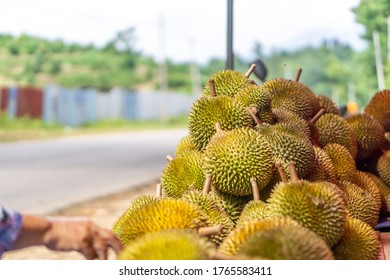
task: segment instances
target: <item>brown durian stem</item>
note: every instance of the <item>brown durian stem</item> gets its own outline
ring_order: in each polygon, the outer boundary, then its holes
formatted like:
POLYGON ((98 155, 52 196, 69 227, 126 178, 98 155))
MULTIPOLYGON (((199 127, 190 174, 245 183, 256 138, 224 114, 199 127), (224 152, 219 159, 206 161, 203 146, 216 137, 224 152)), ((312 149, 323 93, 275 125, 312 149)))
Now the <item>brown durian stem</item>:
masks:
POLYGON ((248 70, 244 76, 247 78, 251 77, 250 76, 253 72, 256 67, 256 64, 251 64, 250 68, 248 70))
POLYGON ((295 163, 294 161, 290 161, 289 163, 290 177, 292 182, 298 182, 300 180, 296 169, 295 163))
POLYGON ((223 130, 219 122, 218 121, 215 125, 216 132, 219 133, 217 132, 222 132, 223 130))
POLYGON ((325 113, 325 109, 323 108, 321 109, 317 112, 317 113, 310 121, 310 122, 313 126, 321 116, 325 113))
POLYGON ((215 225, 217 226, 205 227, 200 227, 198 230, 198 234, 202 236, 209 236, 222 233, 223 227, 222 225, 215 225))
POLYGON ((249 83, 253 85, 258 86, 258 85, 254 80, 250 80, 249 83))
POLYGON ((156 187, 156 197, 162 197, 162 185, 161 184, 157 184, 156 187))
POLYGON ((276 161, 275 164, 276 167, 281 178, 282 182, 286 183, 287 181, 288 183, 288 178, 284 169, 280 161, 276 161))
POLYGON ((208 194, 210 192, 211 186, 212 175, 210 174, 206 174, 206 177, 203 189, 203 192, 204 194, 208 194))
POLYGON ((263 123, 262 122, 256 115, 257 114, 253 111, 257 111, 255 107, 253 106, 251 106, 247 108, 247 110, 256 124, 256 126, 261 127, 263 123))
POLYGON ((171 155, 167 155, 166 158, 167 161, 171 162, 173 159, 173 157, 171 155))
POLYGON ((250 178, 250 182, 252 186, 253 197, 253 201, 257 201, 256 202, 260 200, 260 198, 259 189, 255 178, 251 177, 253 178, 250 178))
POLYGON ((213 79, 210 79, 209 82, 210 95, 211 97, 215 97, 217 96, 216 93, 215 87, 215 83, 213 79))
POLYGON ((296 73, 295 79, 294 80, 295 82, 299 82, 300 77, 302 72, 302 68, 299 68, 296 73))

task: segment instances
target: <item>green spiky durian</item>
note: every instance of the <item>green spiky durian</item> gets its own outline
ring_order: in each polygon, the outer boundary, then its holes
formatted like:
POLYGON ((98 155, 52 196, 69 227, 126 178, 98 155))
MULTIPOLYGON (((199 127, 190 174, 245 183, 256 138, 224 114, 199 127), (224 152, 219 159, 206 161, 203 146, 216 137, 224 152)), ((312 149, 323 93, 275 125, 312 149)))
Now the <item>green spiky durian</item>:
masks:
MULTIPOLYGON (((222 70, 215 73, 209 79, 214 80, 215 85, 215 89, 217 96, 227 96, 232 97, 236 95, 238 91, 248 86, 252 82, 246 76, 239 72, 232 70, 226 69, 228 70, 222 70)), ((210 89, 208 83, 204 87, 203 96, 210 96, 210 89)))
POLYGON ((390 131, 390 90, 385 89, 377 92, 373 96, 365 107, 364 110, 365 113, 370 115, 380 123, 385 130, 386 131, 390 131))
POLYGON ((312 113, 310 117, 313 117, 321 108, 319 100, 316 94, 312 91, 310 87, 309 87, 305 84, 301 82, 299 82, 299 83, 308 97, 309 100, 312 108, 312 113))
POLYGON ((181 199, 196 204, 208 218, 212 226, 220 225, 223 227, 221 233, 214 235, 210 237, 212 241, 219 245, 222 241, 233 228, 234 224, 230 218, 226 213, 210 195, 197 190, 193 190, 188 192, 183 195, 181 199))
POLYGON ((362 221, 358 219, 350 217, 347 217, 344 234, 340 241, 332 248, 334 254, 336 259, 341 260, 377 260, 379 257, 380 247, 380 243, 375 232, 372 227, 371 227, 362 221))
POLYGON ((212 175, 212 183, 214 187, 222 192, 240 196, 250 195, 252 192, 252 187, 250 181, 251 177, 255 179, 260 190, 266 186, 270 180, 273 172, 273 166, 271 149, 264 137, 252 129, 244 128, 219 132, 210 142, 207 146, 204 152, 204 168, 206 173, 212 175))
POLYGON ((128 217, 132 215, 132 213, 144 206, 155 202, 159 200, 157 199, 160 199, 150 195, 141 195, 133 200, 130 205, 126 210, 114 223, 112 227, 114 233, 118 236, 121 234, 122 229, 123 225, 128 218, 128 217))
POLYGON ((346 206, 350 215, 353 217, 361 220, 373 227, 377 224, 379 217, 379 210, 377 207, 376 203, 370 193, 353 183, 346 181, 341 181, 342 189, 344 192, 344 197, 346 202, 346 206))
POLYGON ((327 144, 332 143, 336 143, 341 145, 347 148, 353 157, 356 158, 357 152, 357 146, 356 137, 345 119, 338 115, 332 114, 324 114, 316 121, 315 126, 317 127, 319 134, 319 143, 320 147, 324 147, 327 144))
POLYGON ((379 177, 371 173, 367 172, 365 174, 371 178, 375 183, 377 186, 379 190, 381 195, 382 207, 383 207, 385 212, 390 213, 390 187, 385 184, 379 177))
POLYGON ((326 152, 320 148, 316 146, 314 146, 315 156, 316 154, 315 160, 312 171, 311 172, 306 178, 306 180, 311 181, 328 181, 335 184, 338 184, 337 174, 336 170, 333 165, 332 160, 331 160, 326 152))
POLYGON ((222 253, 228 256, 232 256, 236 255, 238 251, 244 242, 250 237, 257 232, 264 230, 268 228, 279 227, 283 227, 289 225, 297 225, 297 222, 287 217, 270 217, 265 219, 248 221, 244 223, 232 230, 219 247, 218 250, 222 253))
POLYGON ((385 141, 385 132, 383 128, 378 121, 377 122, 374 118, 367 114, 354 114, 346 119, 353 132, 356 136, 357 145, 358 145, 357 159, 362 160, 367 158, 371 156, 375 150, 377 150, 385 141))
POLYGON ((380 177, 386 185, 390 186, 390 151, 386 151, 378 160, 377 165, 377 171, 380 177))
POLYGON ((278 226, 267 228, 255 233, 244 242, 239 249, 237 255, 240 256, 246 256, 252 259, 285 260, 333 260, 334 257, 332 252, 323 239, 310 230, 298 224, 288 224, 283 226, 278 226))
POLYGON ((216 249, 214 245, 206 238, 200 236, 196 233, 192 231, 173 229, 168 229, 155 232, 150 232, 128 243, 120 253, 117 258, 120 260, 201 260, 210 259, 216 249))
POLYGON ((356 184, 364 190, 368 192, 371 196, 377 207, 378 211, 381 209, 381 201, 382 203, 381 194, 378 186, 375 182, 368 174, 368 173, 360 171, 357 171, 355 181, 356 184))
POLYGON ((253 200, 246 204, 237 221, 236 226, 239 226, 244 223, 248 221, 256 220, 265 218, 268 216, 267 213, 267 204, 261 200, 257 201, 253 200))
POLYGON ((197 148, 195 144, 192 140, 190 136, 191 135, 187 135, 180 139, 180 140, 176 147, 175 154, 175 156, 177 156, 184 152, 195 150, 197 150, 197 148))
POLYGON ((270 216, 285 216, 290 217, 317 234, 325 240, 329 246, 336 244, 343 234, 343 227, 346 217, 346 207, 343 199, 337 186, 326 181, 312 183, 303 180, 284 183, 279 183, 274 189, 268 201, 268 212, 270 216))
POLYGON ((205 179, 205 174, 203 168, 202 154, 198 150, 193 150, 180 154, 168 163, 164 169, 161 176, 161 181, 164 192, 166 196, 174 198, 178 198, 189 189, 191 185, 193 188, 201 190, 203 186, 205 179))
POLYGON ((320 105, 321 108, 325 109, 325 113, 330 114, 340 115, 339 109, 338 108, 332 99, 325 95, 318 95, 318 97, 320 105))
POLYGON ((201 151, 206 147, 212 137, 216 133, 215 124, 219 122, 223 130, 230 130, 242 127, 253 127, 253 121, 248 111, 243 107, 241 103, 235 101, 231 98, 227 96, 218 96, 216 97, 203 97, 196 100, 191 107, 189 114, 189 134, 196 147, 201 151))
POLYGON ((145 233, 157 231, 165 229, 191 229, 196 230, 201 227, 210 226, 210 223, 206 215, 201 211, 199 207, 192 203, 186 201, 173 199, 169 198, 165 198, 144 206, 132 212, 131 215, 127 216, 122 226, 122 229, 118 237, 122 244, 125 245, 130 241, 145 234, 145 233))
POLYGON ((277 78, 265 82, 262 86, 266 89, 266 91, 270 92, 272 100, 271 105, 273 109, 282 107, 290 110, 296 113, 301 117, 306 120, 310 119, 313 113, 312 105, 310 99, 307 94, 306 90, 300 83, 286 79, 282 78, 277 78))
POLYGON ((275 123, 287 123, 292 126, 295 130, 301 131, 301 132, 309 137, 310 137, 310 129, 307 121, 302 118, 297 114, 285 108, 277 108, 272 110, 272 112, 273 118, 275 123))
POLYGON ((356 175, 357 170, 355 161, 350 153, 347 148, 341 145, 335 143, 331 143, 326 145, 323 149, 329 157, 337 173, 338 180, 344 180, 354 182, 356 175))

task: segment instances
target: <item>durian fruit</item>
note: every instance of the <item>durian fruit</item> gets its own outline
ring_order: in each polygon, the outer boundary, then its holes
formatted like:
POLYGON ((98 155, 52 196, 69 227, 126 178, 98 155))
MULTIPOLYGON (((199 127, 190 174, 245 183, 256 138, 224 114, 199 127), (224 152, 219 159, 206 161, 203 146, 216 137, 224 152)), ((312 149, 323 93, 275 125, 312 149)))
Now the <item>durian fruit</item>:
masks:
MULTIPOLYGON (((215 91, 217 96, 227 96, 232 97, 236 95, 238 91, 242 89, 251 84, 249 77, 253 71, 255 65, 252 65, 245 75, 241 73, 233 70, 228 69, 219 71, 213 74, 209 79, 214 80, 215 84, 215 91)), ((212 96, 213 94, 208 84, 205 84, 203 92, 203 96, 212 96)))
POLYGON ((191 135, 186 135, 180 140, 176 147, 175 154, 175 156, 177 156, 184 152, 195 150, 197 150, 197 148, 195 144, 192 140, 190 136, 191 135))
POLYGON ((379 175, 382 180, 386 185, 390 186, 390 151, 388 151, 384 153, 383 154, 379 159, 377 163, 377 171, 379 175))
POLYGON ((130 241, 143 235, 146 233, 167 229, 188 229, 197 230, 202 227, 207 227, 211 225, 206 215, 201 211, 199 207, 192 203, 186 201, 169 198, 164 198, 153 203, 147 204, 128 215, 124 221, 120 232, 117 236, 123 245, 127 245, 130 241))
POLYGON ((269 80, 262 84, 261 86, 265 88, 266 91, 270 92, 272 100, 271 105, 272 109, 281 108, 285 108, 290 110, 294 112, 304 119, 309 120, 313 113, 312 105, 306 91, 300 83, 298 82, 282 78, 278 78, 269 80))
POLYGON ((215 137, 210 142, 207 146, 204 152, 204 169, 206 173, 212 175, 212 183, 215 188, 223 193, 227 193, 238 196, 252 195, 251 178, 255 179, 260 189, 266 186, 270 180, 273 172, 273 165, 271 149, 264 137, 252 129, 246 128, 241 128, 228 131, 219 131, 215 137))
POLYGON ((281 226, 270 227, 259 231, 248 237, 240 247, 237 253, 238 256, 244 256, 250 259, 284 260, 333 260, 334 258, 332 251, 325 242, 325 241, 313 232, 297 223, 298 224, 289 224, 281 226))
POLYGON ((324 147, 327 144, 332 143, 336 143, 341 145, 347 148, 353 157, 356 158, 357 154, 357 146, 356 137, 345 119, 338 115, 332 114, 324 114, 316 121, 315 125, 318 129, 319 135, 319 143, 320 147, 324 147))
POLYGON ((146 205, 156 202, 159 198, 149 195, 141 195, 133 200, 130 205, 126 210, 114 223, 112 227, 113 232, 118 236, 121 234, 123 226, 126 221, 132 214, 134 212, 146 205))
MULTIPOLYGON (((212 137, 216 132, 215 125, 218 121, 223 130, 230 130, 243 127, 253 127, 253 121, 249 112, 245 109, 241 103, 236 101, 228 96, 217 96, 213 95, 202 97, 196 100, 191 107, 189 114, 188 128, 190 137, 199 151, 203 151, 203 150, 209 142, 212 137)), ((214 88, 213 80, 210 80, 210 87, 214 88)))
POLYGON ((254 107, 256 109, 256 113, 259 118, 262 122, 266 122, 268 123, 272 122, 271 107, 271 97, 269 93, 262 87, 252 84, 251 84, 239 90, 237 94, 235 95, 234 100, 238 102, 242 103, 244 108, 254 107))
POLYGON ((218 245, 221 243, 221 242, 233 228, 234 224, 226 213, 217 203, 212 197, 208 195, 207 191, 192 190, 185 193, 181 198, 186 201, 196 204, 208 218, 212 226, 220 225, 223 227, 221 232, 218 234, 210 236, 211 240, 218 245))
POLYGON ((229 234, 223 241, 217 250, 221 253, 228 256, 232 256, 236 255, 238 251, 244 242, 251 236, 257 232, 261 231, 268 228, 277 227, 284 227, 288 225, 297 225, 297 222, 287 217, 268 217, 268 218, 256 220, 248 221, 244 223, 232 230, 229 234))
POLYGON ((311 132, 307 121, 302 118, 297 114, 285 108, 280 107, 282 108, 277 108, 272 110, 273 120, 274 123, 287 123, 291 126, 298 131, 300 131, 309 138, 311 136, 311 132))
POLYGON ((375 150, 382 146, 385 141, 385 132, 383 128, 378 121, 377 121, 368 114, 355 114, 347 118, 346 120, 356 137, 358 148, 357 159, 362 160, 367 158, 371 156, 375 150))
POLYGON ((299 180, 295 170, 294 164, 290 162, 290 173, 293 175, 291 181, 286 183, 282 182, 275 186, 268 201, 268 212, 270 216, 286 216, 291 218, 314 232, 324 239, 329 246, 336 244, 343 234, 343 226, 345 222, 347 211, 344 201, 337 186, 331 183, 325 181, 317 182, 311 182, 304 180, 299 180))
POLYGON ((367 172, 357 171, 355 181, 356 184, 364 190, 370 194, 374 202, 377 207, 378 211, 380 210, 382 205, 381 204, 382 200, 381 198, 381 194, 378 186, 373 179, 369 176, 367 172))
POLYGON ((182 196, 190 187, 200 190, 202 190, 205 179, 205 174, 203 168, 203 163, 202 159, 203 155, 197 150, 192 150, 180 154, 169 162, 164 169, 161 176, 161 181, 164 192, 166 196, 174 198, 178 198, 182 196))
POLYGON ((356 175, 357 170, 355 161, 350 153, 347 148, 339 144, 331 143, 326 145, 323 149, 326 153, 332 162, 333 166, 336 171, 338 180, 344 180, 354 182, 356 175))
POLYGON ((334 167, 332 161, 328 155, 324 150, 317 146, 314 146, 315 155, 315 159, 313 167, 311 172, 306 178, 306 180, 311 181, 328 181, 332 183, 337 185, 339 183, 336 169, 334 167))
POLYGON ((305 92, 309 99, 312 109, 312 113, 310 117, 314 117, 320 110, 321 108, 319 100, 316 94, 314 94, 312 90, 305 84, 301 82, 299 82, 299 83, 305 92))
POLYGON ((341 181, 342 189, 344 193, 344 197, 346 202, 346 206, 350 215, 355 218, 359 219, 373 227, 377 224, 379 217, 379 210, 376 203, 370 193, 353 183, 346 181, 341 181))
POLYGON ((382 203, 381 204, 385 214, 390 214, 390 187, 385 184, 379 177, 374 175, 374 174, 367 172, 368 173, 364 173, 371 178, 377 186, 379 190, 381 195, 381 199, 382 203))
POLYGON ((159 231, 150 232, 128 243, 120 253, 117 258, 120 260, 204 260, 211 259, 216 250, 215 245, 206 238, 201 236, 195 232, 183 229, 168 229, 159 231))
POLYGON ((386 90, 381 90, 375 93, 366 106, 365 105, 364 111, 365 113, 370 115, 380 123, 386 132, 390 131, 390 90, 384 89, 386 90))
POLYGON ((321 108, 325 109, 325 113, 327 114, 331 114, 340 115, 339 109, 338 108, 332 99, 325 95, 318 95, 318 97, 320 105, 321 108))
POLYGON ((379 258, 380 248, 380 242, 377 237, 376 233, 373 228, 368 225, 362 221, 358 219, 348 216, 346 221, 344 234, 339 242, 332 248, 335 258, 339 260, 376 260, 379 258))

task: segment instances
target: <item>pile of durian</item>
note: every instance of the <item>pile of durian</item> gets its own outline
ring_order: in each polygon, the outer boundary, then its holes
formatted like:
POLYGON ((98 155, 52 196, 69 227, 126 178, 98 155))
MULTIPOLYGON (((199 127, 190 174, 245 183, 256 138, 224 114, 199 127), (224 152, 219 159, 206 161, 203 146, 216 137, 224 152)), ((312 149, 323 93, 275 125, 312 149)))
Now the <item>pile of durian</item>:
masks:
POLYGON ((125 247, 117 258, 138 260, 199 259, 258 259, 281 260, 315 260, 336 259, 372 260, 380 258, 381 244, 374 227, 384 218, 389 216, 390 206, 390 90, 382 90, 375 93, 362 112, 349 115, 341 115, 335 103, 327 96, 314 94, 311 89, 299 80, 300 69, 294 80, 278 78, 267 81, 259 85, 249 78, 256 65, 252 65, 246 74, 231 70, 222 70, 212 75, 204 88, 203 96, 194 102, 189 113, 188 134, 178 143, 174 156, 167 156, 167 164, 162 173, 157 195, 143 195, 130 202, 130 206, 114 223, 113 230, 125 247))

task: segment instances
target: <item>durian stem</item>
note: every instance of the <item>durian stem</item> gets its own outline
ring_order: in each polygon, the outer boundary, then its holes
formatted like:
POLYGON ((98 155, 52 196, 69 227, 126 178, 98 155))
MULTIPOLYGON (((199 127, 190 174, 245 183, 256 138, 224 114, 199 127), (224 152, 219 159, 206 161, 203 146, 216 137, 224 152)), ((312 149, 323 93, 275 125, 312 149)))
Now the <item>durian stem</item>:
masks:
POLYGON ((253 111, 257 111, 255 107, 253 106, 251 106, 247 108, 247 110, 256 124, 256 126, 261 127, 263 123, 262 122, 256 115, 257 114, 253 111))
POLYGON ((300 77, 302 72, 302 68, 299 68, 296 73, 295 79, 294 80, 295 82, 299 82, 300 77))
POLYGON ((288 178, 284 169, 280 161, 276 161, 275 165, 281 178, 282 182, 286 183, 287 181, 288 183, 288 178))
POLYGON ((247 78, 251 77, 250 76, 253 72, 256 67, 256 64, 251 64, 250 68, 248 70, 244 76, 247 78))
POLYGON ((295 163, 294 161, 290 161, 289 163, 290 177, 292 182, 298 182, 300 180, 296 169, 295 163))
POLYGON ((215 83, 213 79, 210 79, 209 82, 210 95, 211 97, 215 97, 217 96, 216 94, 215 83))
POLYGON ((222 233, 223 227, 222 225, 216 225, 218 226, 204 227, 200 227, 198 230, 198 234, 202 236, 209 236, 222 233))
POLYGON ((255 178, 251 177, 253 178, 250 178, 250 182, 252 186, 253 197, 253 201, 257 201, 256 202, 260 200, 260 198, 259 189, 255 178))
POLYGON ((257 86, 259 85, 253 80, 250 80, 250 84, 257 86))
POLYGON ((162 197, 162 185, 161 184, 157 184, 156 187, 156 197, 162 197))
POLYGON ((217 132, 222 132, 223 130, 219 122, 218 121, 215 125, 216 132, 219 133, 217 132))
POLYGON ((203 192, 204 194, 208 194, 210 192, 211 186, 212 175, 210 174, 206 174, 206 177, 203 189, 203 192))
POLYGON ((325 113, 325 109, 323 108, 321 109, 317 112, 317 113, 310 121, 310 122, 313 126, 321 116, 325 113))
POLYGON ((167 161, 171 162, 173 159, 173 157, 171 155, 167 155, 166 158, 167 161))

